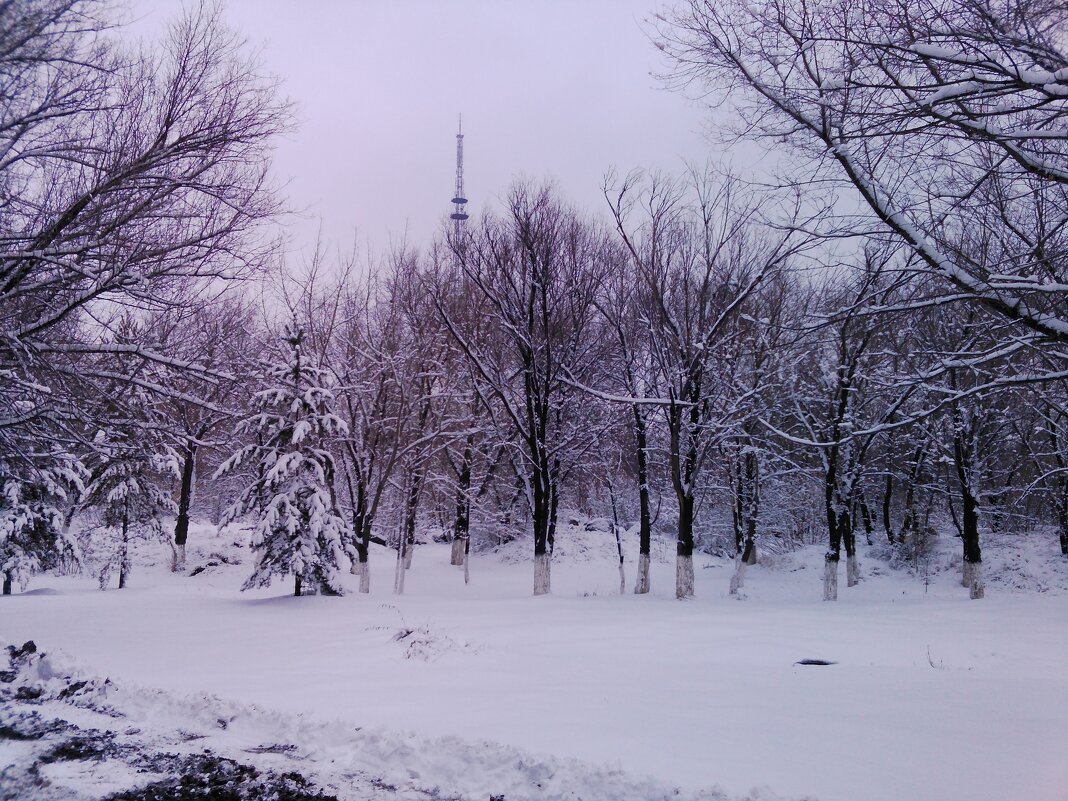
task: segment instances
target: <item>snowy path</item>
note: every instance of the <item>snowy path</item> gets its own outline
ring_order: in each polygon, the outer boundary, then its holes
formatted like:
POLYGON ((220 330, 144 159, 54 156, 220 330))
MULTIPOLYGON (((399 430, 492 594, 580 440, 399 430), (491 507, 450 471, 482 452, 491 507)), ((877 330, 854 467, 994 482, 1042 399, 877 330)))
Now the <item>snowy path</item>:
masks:
MULTIPOLYGON (((0 601, 0 634, 12 642, 32 638, 75 655, 95 673, 181 693, 203 692, 316 721, 341 720, 360 726, 493 741, 539 753, 609 765, 690 789, 718 785, 737 796, 763 785, 786 799, 809 795, 825 801, 898 801, 902 799, 1063 801, 1068 775, 1064 755, 1068 740, 1068 595, 998 592, 995 584, 984 602, 970 602, 946 573, 929 586, 897 574, 871 577, 833 605, 818 602, 818 552, 806 553, 788 570, 752 569, 743 603, 726 598, 727 569, 719 564, 699 571, 696 602, 612 595, 616 580, 609 562, 597 559, 554 566, 554 597, 526 598, 530 566, 483 560, 466 589, 444 546, 426 546, 417 555, 404 598, 386 594, 392 565, 379 558, 373 584, 378 595, 303 599, 238 593, 240 566, 192 579, 142 573, 129 591, 100 593, 73 579, 41 579, 62 594, 17 595, 0 601), (796 660, 816 657, 838 662, 828 667, 797 667, 796 660)), ((671 564, 657 564, 654 588, 669 588, 671 564)))

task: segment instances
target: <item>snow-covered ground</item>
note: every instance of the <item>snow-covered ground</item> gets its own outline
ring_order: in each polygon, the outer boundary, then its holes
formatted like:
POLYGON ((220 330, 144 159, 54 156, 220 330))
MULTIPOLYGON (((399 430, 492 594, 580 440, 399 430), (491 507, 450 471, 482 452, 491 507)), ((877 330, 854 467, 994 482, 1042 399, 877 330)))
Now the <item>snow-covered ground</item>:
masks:
MULTIPOLYGON (((110 677, 141 724, 172 730, 203 727, 218 751, 284 742, 296 746, 304 767, 330 787, 355 774, 427 797, 504 798, 653 798, 717 787, 731 797, 757 797, 830 801, 979 800, 1063 801, 1068 795, 1068 568, 1052 537, 1002 537, 985 544, 987 598, 973 602, 959 585, 955 540, 947 538, 916 574, 893 568, 862 550, 863 583, 846 589, 843 570, 838 603, 822 603, 822 550, 812 546, 749 569, 742 601, 729 597, 730 562, 699 556, 695 601, 673 600, 673 562, 664 546, 654 564, 652 597, 632 596, 634 543, 627 540, 628 594, 619 596, 614 542, 603 534, 570 532, 558 542, 551 597, 531 598, 532 569, 522 542, 473 558, 471 585, 449 563, 448 545, 420 545, 402 597, 392 595, 393 555, 375 551, 371 596, 291 598, 289 585, 245 594, 237 591, 249 569, 208 555, 248 558, 228 537, 200 528, 191 537, 190 565, 217 563, 193 577, 169 575, 162 551, 145 553, 128 590, 100 592, 91 577, 37 577, 28 593, 0 599, 0 637, 15 644, 31 639, 61 662, 70 655, 85 676, 110 677), (221 715, 246 722, 216 731, 209 723, 221 715), (832 661, 830 666, 798 666, 802 658, 832 661)), ((14 741, 0 739, 0 767, 20 758, 14 741)))

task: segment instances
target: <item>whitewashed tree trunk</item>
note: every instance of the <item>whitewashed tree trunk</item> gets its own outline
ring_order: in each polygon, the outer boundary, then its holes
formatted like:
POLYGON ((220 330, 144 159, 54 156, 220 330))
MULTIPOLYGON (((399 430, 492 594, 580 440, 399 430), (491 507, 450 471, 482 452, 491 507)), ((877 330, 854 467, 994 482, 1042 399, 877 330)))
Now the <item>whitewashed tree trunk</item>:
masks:
POLYGON ((351 565, 350 572, 353 575, 362 576, 365 569, 366 563, 362 562, 361 563, 358 558, 353 560, 351 565))
POLYGON ((856 555, 847 556, 847 586, 850 587, 856 586, 859 582, 859 565, 856 555))
POLYGON ((466 565, 465 556, 465 540, 458 537, 453 539, 452 543, 450 564, 456 566, 466 565))
POLYGON ((735 557, 735 569, 731 578, 729 594, 736 597, 744 586, 744 577, 747 565, 746 561, 740 554, 735 557))
POLYGON ((463 551, 463 568, 465 585, 470 583, 470 549, 465 547, 463 551))
POLYGON ((171 568, 172 572, 183 572, 186 567, 186 545, 178 545, 171 543, 172 553, 172 564, 171 568))
POLYGON ((963 570, 961 584, 964 587, 970 589, 973 584, 975 576, 975 572, 980 563, 965 561, 963 563, 963 570))
POLYGON ((984 597, 985 593, 985 586, 982 580, 982 563, 965 561, 963 566, 964 570, 962 584, 970 590, 970 599, 980 599, 984 597))
POLYGON ((838 579, 837 571, 838 565, 838 561, 829 559, 825 561, 825 571, 823 593, 823 601, 837 601, 838 579))
POLYGON ((405 569, 410 569, 412 565, 414 550, 414 543, 406 543, 404 551, 404 563, 405 569))
POLYGON ((369 562, 362 563, 358 563, 361 569, 358 572, 360 577, 359 588, 359 592, 363 594, 368 594, 370 590, 370 577, 369 562))
POLYGON ((620 586, 620 594, 622 595, 626 593, 626 588, 624 563, 620 562, 619 564, 620 586))
POLYGON ((978 562, 972 563, 972 582, 970 586, 970 599, 982 599, 985 595, 985 586, 982 580, 982 564, 978 562))
POLYGON ((395 565, 395 583, 394 590, 395 594, 403 594, 404 588, 404 580, 406 572, 405 566, 406 560, 403 540, 397 552, 397 557, 395 565))
POLYGON ((550 556, 547 552, 546 554, 535 555, 534 596, 550 593, 550 556))
POLYGON ((687 599, 694 597, 694 578, 693 557, 677 555, 676 569, 676 595, 677 599, 687 599))
POLYGON ((650 592, 650 564, 651 560, 649 554, 640 554, 638 563, 636 584, 634 590, 635 594, 646 594, 650 592))

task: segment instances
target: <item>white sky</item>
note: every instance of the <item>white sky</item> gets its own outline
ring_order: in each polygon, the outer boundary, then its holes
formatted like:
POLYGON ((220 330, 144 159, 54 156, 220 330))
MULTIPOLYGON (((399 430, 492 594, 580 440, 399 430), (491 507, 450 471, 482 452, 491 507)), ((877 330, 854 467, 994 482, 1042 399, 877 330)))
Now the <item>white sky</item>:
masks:
MULTIPOLYGON (((515 176, 551 177, 574 204, 601 213, 604 202, 599 190, 607 168, 653 167, 681 171, 684 160, 703 162, 716 148, 703 137, 709 111, 662 87, 650 73, 663 67, 661 55, 647 38, 645 21, 659 4, 654 0, 473 0, 446 2, 423 0, 304 0, 230 0, 225 4, 231 25, 261 49, 266 68, 284 80, 284 92, 299 105, 300 129, 279 145, 275 165, 278 178, 287 182, 291 204, 308 215, 291 226, 297 248, 310 246, 321 221, 327 243, 347 248, 358 230, 360 242, 380 250, 407 235, 411 244, 427 244, 452 208, 457 114, 463 112, 465 139, 465 184, 472 216, 505 192, 515 176)), ((130 0, 140 30, 158 29, 180 5, 173 0, 130 0)))

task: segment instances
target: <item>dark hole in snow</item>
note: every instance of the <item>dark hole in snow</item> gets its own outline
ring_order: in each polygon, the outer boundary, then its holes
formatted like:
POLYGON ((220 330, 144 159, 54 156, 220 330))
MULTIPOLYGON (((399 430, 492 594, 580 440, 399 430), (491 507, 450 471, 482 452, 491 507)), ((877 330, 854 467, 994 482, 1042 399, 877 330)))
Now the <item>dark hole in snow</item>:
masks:
POLYGON ((796 665, 809 665, 824 666, 838 664, 834 661, 825 660, 819 659, 803 659, 793 663, 796 665))

